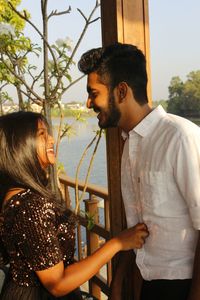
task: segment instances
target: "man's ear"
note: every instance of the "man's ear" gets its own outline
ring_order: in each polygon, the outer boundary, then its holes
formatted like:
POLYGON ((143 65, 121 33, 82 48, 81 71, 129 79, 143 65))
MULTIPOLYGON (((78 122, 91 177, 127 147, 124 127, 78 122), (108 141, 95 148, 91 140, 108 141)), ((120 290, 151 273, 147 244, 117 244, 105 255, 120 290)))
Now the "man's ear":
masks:
POLYGON ((117 87, 117 93, 119 100, 119 102, 123 102, 127 95, 128 87, 127 83, 125 82, 120 82, 117 87))

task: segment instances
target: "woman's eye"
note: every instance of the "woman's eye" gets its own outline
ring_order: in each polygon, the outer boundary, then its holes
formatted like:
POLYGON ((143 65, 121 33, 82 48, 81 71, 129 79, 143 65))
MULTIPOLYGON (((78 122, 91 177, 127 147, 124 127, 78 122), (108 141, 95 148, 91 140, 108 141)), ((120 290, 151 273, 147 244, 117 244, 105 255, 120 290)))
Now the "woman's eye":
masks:
POLYGON ((44 136, 46 134, 44 130, 40 130, 39 134, 40 136, 44 136))

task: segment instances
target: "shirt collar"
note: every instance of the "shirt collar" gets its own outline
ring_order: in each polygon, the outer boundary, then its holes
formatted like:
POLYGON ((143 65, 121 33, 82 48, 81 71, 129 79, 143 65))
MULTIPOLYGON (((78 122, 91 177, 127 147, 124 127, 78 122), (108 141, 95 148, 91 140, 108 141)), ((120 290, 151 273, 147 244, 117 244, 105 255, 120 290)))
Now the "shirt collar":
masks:
POLYGON ((141 136, 142 137, 144 137, 151 133, 156 127, 161 118, 162 118, 167 114, 161 105, 159 105, 150 112, 145 118, 141 120, 141 122, 134 127, 128 134, 126 132, 122 131, 122 136, 124 140, 130 136, 135 134, 135 133, 141 136))

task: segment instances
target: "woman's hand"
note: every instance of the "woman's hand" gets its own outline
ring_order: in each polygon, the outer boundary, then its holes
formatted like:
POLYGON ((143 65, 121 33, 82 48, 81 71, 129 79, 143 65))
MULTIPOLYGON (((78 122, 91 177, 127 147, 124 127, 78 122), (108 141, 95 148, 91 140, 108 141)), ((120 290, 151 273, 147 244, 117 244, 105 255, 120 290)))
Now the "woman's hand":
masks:
POLYGON ((149 233, 147 227, 144 223, 139 223, 133 227, 123 231, 117 236, 113 239, 117 239, 121 246, 121 248, 119 249, 123 250, 138 249, 142 247, 145 242, 145 239, 148 237, 149 233))

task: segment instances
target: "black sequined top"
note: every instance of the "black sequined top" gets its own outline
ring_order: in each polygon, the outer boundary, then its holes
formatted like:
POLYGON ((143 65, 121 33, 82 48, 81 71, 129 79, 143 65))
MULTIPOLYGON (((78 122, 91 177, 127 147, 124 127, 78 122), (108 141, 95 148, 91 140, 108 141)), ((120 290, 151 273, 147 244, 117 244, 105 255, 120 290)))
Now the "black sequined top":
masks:
POLYGON ((3 209, 2 239, 10 258, 10 271, 12 280, 18 285, 23 286, 39 286, 40 283, 35 271, 47 269, 53 266, 63 260, 65 266, 72 263, 73 259, 75 242, 75 223, 73 219, 69 217, 69 213, 64 213, 59 210, 53 202, 48 199, 42 197, 29 189, 19 193, 11 198, 5 205, 3 209))

